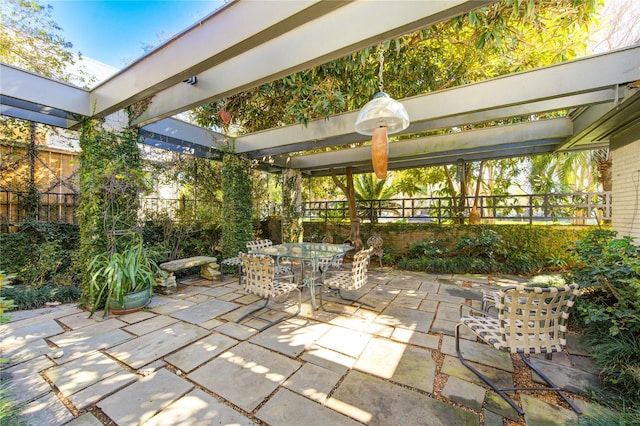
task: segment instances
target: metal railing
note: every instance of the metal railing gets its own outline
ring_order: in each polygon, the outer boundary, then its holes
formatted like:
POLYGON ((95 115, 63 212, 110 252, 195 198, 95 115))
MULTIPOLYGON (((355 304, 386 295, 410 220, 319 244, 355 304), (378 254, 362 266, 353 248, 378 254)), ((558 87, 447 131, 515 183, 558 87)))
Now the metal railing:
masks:
MULTIPOLYGON (((588 193, 535 194, 529 195, 479 196, 477 208, 481 222, 539 222, 585 224, 595 224, 599 220, 611 220, 612 198, 611 192, 588 193)), ((361 200, 356 202, 359 218, 371 222, 391 222, 395 221, 449 223, 463 217, 468 217, 475 197, 426 197, 384 200, 361 200)), ((36 219, 40 221, 57 221, 66 223, 77 224, 78 194, 42 193, 36 219)), ((211 208, 211 202, 204 202, 197 200, 150 198, 142 198, 140 206, 140 220, 148 220, 162 214, 175 219, 179 212, 185 213, 202 208, 211 208)), ((4 231, 23 222, 26 218, 25 202, 27 193, 0 191, 0 226, 4 231)), ((331 201, 303 202, 303 219, 308 220, 346 220, 349 216, 347 200, 331 201)), ((280 210, 276 204, 269 203, 268 210, 263 213, 271 215, 279 214, 280 210)), ((220 204, 216 204, 213 208, 220 208, 220 204)))
MULTIPOLYGON (((611 192, 598 192, 596 193, 572 193, 489 196, 479 196, 477 206, 477 211, 482 222, 495 222, 499 221, 516 222, 546 222, 582 224, 594 224, 599 220, 611 220, 612 200, 611 192)), ((470 216, 475 197, 427 197, 383 200, 360 200, 356 202, 359 217, 370 222, 400 221, 446 223, 470 216)), ((303 212, 305 220, 320 220, 345 219, 349 217, 347 201, 303 202, 303 212)))

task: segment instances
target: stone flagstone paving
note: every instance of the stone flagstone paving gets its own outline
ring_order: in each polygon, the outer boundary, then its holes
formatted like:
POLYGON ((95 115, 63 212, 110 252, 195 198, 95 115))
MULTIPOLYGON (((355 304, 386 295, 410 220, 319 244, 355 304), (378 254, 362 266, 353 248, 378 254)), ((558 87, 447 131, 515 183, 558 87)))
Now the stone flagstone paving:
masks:
MULTIPOLYGON (((104 424, 129 425, 395 425, 502 425, 506 418, 519 425, 564 425, 577 417, 566 405, 553 406, 524 391, 518 396, 526 415, 521 416, 457 360, 453 334, 461 302, 478 306, 482 289, 490 288, 496 277, 436 275, 403 272, 371 266, 368 286, 349 295, 360 298, 374 307, 349 306, 334 297, 327 297, 327 306, 343 313, 332 313, 311 309, 309 293, 305 288, 302 311, 298 316, 259 333, 252 322, 237 324, 236 319, 263 302, 244 293, 233 276, 220 283, 191 278, 180 283, 176 294, 154 297, 146 311, 103 318, 101 311, 92 317, 72 304, 13 314, 12 322, 0 326, 0 352, 8 361, 0 372, 29 423, 37 425, 94 426, 104 424)), ((600 386, 587 354, 574 337, 570 336, 567 353, 554 355, 554 363, 536 357, 535 361, 565 389, 582 409, 595 409, 583 395, 600 386)), ((511 356, 474 341, 465 332, 461 347, 467 359, 503 386, 512 386, 514 369, 511 356)), ((286 303, 277 309, 295 310, 295 303, 286 303)), ((275 318, 281 313, 274 311, 264 316, 275 318)))

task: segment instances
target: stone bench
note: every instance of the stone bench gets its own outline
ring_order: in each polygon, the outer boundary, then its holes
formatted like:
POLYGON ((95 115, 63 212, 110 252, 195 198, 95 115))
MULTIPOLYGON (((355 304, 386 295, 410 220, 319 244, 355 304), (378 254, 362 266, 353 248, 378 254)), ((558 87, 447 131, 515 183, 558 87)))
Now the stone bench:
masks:
POLYGON ((163 281, 158 283, 160 293, 165 294, 170 294, 176 291, 176 281, 174 273, 181 270, 199 266, 201 267, 200 272, 201 277, 213 281, 219 281, 220 277, 219 266, 215 257, 199 256, 165 262, 159 265, 160 269, 166 274, 163 281))

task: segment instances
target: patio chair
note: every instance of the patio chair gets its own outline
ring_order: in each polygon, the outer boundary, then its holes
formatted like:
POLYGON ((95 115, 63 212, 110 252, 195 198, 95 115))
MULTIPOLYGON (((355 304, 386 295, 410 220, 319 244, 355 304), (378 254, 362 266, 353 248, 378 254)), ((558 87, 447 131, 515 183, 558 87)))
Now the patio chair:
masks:
POLYGON ((254 250, 262 248, 270 247, 274 244, 273 243, 270 239, 262 239, 258 240, 247 241, 246 246, 248 253, 252 253, 253 251, 254 250))
POLYGON ((548 288, 515 286, 511 286, 497 292, 495 303, 496 316, 484 310, 479 310, 463 304, 460 308, 462 313, 463 308, 472 310, 469 315, 461 315, 460 322, 456 325, 455 334, 456 350, 459 360, 510 404, 521 416, 525 413, 506 393, 507 391, 526 390, 555 391, 567 402, 576 413, 581 414, 581 412, 560 388, 556 385, 543 373, 531 363, 526 354, 545 354, 547 359, 551 359, 553 353, 562 351, 566 345, 565 332, 569 312, 579 291, 577 283, 558 288, 552 287, 548 288), (494 382, 464 359, 460 349, 460 330, 462 326, 467 327, 482 341, 492 346, 496 349, 514 354, 519 353, 522 359, 549 387, 526 387, 500 388, 494 382))
POLYGON ((332 311, 325 308, 323 304, 323 292, 327 289, 332 292, 336 292, 339 298, 348 301, 358 303, 362 306, 375 307, 362 301, 346 298, 342 296, 341 291, 354 291, 359 289, 366 285, 368 277, 368 268, 373 247, 357 252, 354 256, 353 262, 350 270, 331 271, 326 268, 322 275, 321 283, 325 289, 320 288, 320 305, 321 309, 327 312, 338 313, 344 313, 339 311, 332 311))
POLYGON ((380 267, 384 266, 382 265, 382 258, 384 253, 383 246, 383 239, 376 233, 375 233, 369 237, 367 241, 368 246, 373 249, 372 254, 379 258, 380 267))
POLYGON ((277 275, 275 272, 275 260, 270 256, 239 253, 238 257, 241 259, 241 263, 244 276, 243 283, 243 289, 247 292, 266 299, 264 305, 259 307, 244 315, 235 322, 239 323, 250 317, 266 322, 268 324, 260 329, 260 331, 264 330, 287 319, 293 318, 299 314, 301 310, 301 293, 294 280, 294 275, 277 275), (255 313, 266 308, 270 300, 273 300, 285 295, 288 297, 289 293, 294 290, 298 292, 298 308, 295 313, 273 321, 261 317, 255 313))

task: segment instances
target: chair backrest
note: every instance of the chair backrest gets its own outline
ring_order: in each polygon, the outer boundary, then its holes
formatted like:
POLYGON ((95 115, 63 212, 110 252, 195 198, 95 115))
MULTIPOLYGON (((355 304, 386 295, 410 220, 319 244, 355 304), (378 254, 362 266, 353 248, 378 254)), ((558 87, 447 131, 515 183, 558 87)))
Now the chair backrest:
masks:
POLYGON ((546 353, 559 352, 566 344, 565 334, 567 321, 571 307, 573 306, 575 297, 579 295, 578 284, 573 284, 561 287, 551 287, 547 288, 516 286, 508 287, 498 292, 498 302, 496 306, 504 345, 510 348, 510 352, 537 353, 546 353))
POLYGON ((367 241, 367 245, 375 250, 378 250, 382 248, 384 243, 382 238, 376 233, 375 233, 369 237, 367 241))
POLYGON ((246 244, 246 248, 250 254, 253 250, 267 247, 271 247, 273 244, 271 240, 269 239, 260 239, 262 240, 258 240, 248 241, 246 244))
POLYGON ((275 271, 275 262, 271 256, 239 253, 238 257, 240 258, 244 276, 242 282, 245 291, 268 299, 273 294, 275 271))
POLYGON ((352 282, 351 283, 351 289, 355 290, 360 288, 366 285, 368 276, 368 268, 372 251, 374 250, 371 246, 369 249, 361 250, 355 254, 352 264, 351 275, 352 282))

